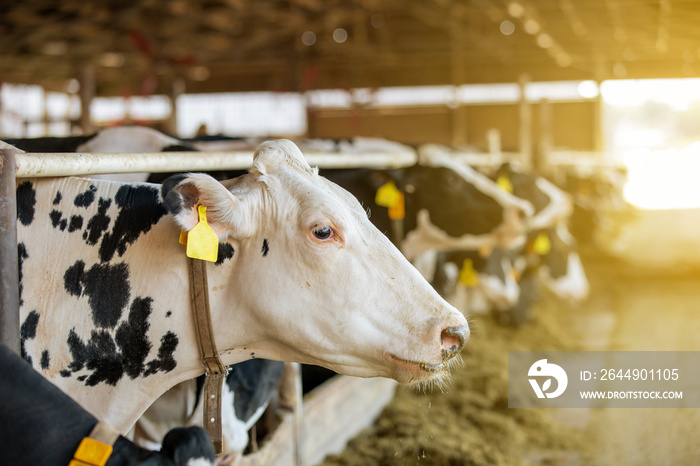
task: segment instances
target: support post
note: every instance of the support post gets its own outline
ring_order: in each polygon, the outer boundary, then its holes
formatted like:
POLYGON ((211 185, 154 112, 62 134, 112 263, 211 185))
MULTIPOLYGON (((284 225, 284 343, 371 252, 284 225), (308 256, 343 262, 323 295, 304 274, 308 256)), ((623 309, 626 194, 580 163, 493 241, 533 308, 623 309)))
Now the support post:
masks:
POLYGON ((519 113, 519 151, 521 154, 523 166, 527 169, 532 168, 532 109, 525 92, 530 79, 529 75, 521 75, 519 82, 520 90, 519 113))
POLYGON ((540 102, 540 120, 541 136, 538 153, 534 168, 538 171, 546 173, 550 173, 550 153, 552 149, 553 143, 552 116, 552 107, 551 102, 547 99, 542 99, 540 102))
POLYGON ((176 137, 178 136, 178 104, 177 106, 178 97, 185 93, 185 81, 183 77, 179 76, 174 76, 171 85, 169 96, 171 107, 171 111, 166 122, 166 132, 170 135, 176 137))
POLYGON ((451 57, 451 81, 455 88, 455 93, 453 105, 451 109, 451 143, 453 147, 457 147, 466 145, 468 136, 467 132, 467 109, 459 103, 457 92, 458 87, 466 82, 466 71, 464 61, 464 48, 465 40, 464 27, 460 20, 460 16, 454 8, 450 21, 451 57))
POLYGON ((79 75, 80 88, 79 93, 81 105, 80 124, 83 134, 91 134, 94 130, 91 119, 91 110, 90 112, 91 103, 95 95, 95 86, 96 88, 94 69, 91 65, 86 65, 81 68, 79 75))
POLYGON ((0 341, 17 354, 20 354, 19 309, 19 287, 16 220, 17 219, 15 167, 14 149, 2 149, 0 163, 0 301, 0 341))

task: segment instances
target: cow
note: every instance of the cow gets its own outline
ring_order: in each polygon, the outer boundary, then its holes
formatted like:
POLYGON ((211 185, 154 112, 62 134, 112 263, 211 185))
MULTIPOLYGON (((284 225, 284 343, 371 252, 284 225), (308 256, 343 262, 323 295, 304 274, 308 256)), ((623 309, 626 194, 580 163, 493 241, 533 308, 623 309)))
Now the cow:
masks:
POLYGON ((478 251, 451 251, 438 254, 435 270, 435 276, 432 283, 436 290, 452 304, 459 309, 469 309, 471 314, 486 314, 492 311, 505 311, 512 308, 518 301, 520 296, 520 289, 512 261, 512 251, 500 247, 478 251))
MULTIPOLYGON (((247 430, 259 419, 280 381, 283 363, 259 359, 241 363, 244 367, 236 368, 232 366, 226 380, 226 398, 232 402, 224 406, 225 421, 223 432, 225 453, 232 456, 242 451, 246 446, 248 437, 247 430), (256 387, 258 392, 250 393, 250 386, 256 387)), ((15 150, 46 153, 69 152, 114 153, 135 152, 198 151, 191 144, 193 140, 181 141, 149 128, 137 126, 106 128, 98 133, 86 136, 74 136, 65 138, 51 137, 8 140, 15 150)), ((149 448, 158 448, 160 440, 167 431, 179 425, 202 425, 202 402, 196 402, 200 392, 193 387, 203 385, 204 376, 200 376, 197 381, 185 382, 183 387, 175 387, 167 392, 163 399, 157 400, 139 420, 129 436, 139 445, 149 448)), ((161 183, 170 176, 166 174, 137 174, 93 175, 89 178, 123 181, 143 181, 149 176, 148 181, 161 183)), ((240 176, 245 171, 238 171, 234 176, 240 176)))
POLYGON ((576 242, 569 232, 566 224, 572 212, 572 203, 568 195, 543 177, 526 171, 511 164, 504 164, 495 171, 493 178, 502 186, 507 186, 513 194, 531 202, 535 208, 535 214, 528 223, 529 232, 527 243, 523 249, 522 255, 516 262, 516 268, 520 276, 530 276, 530 270, 536 270, 540 282, 558 297, 573 303, 581 301, 588 295, 589 285, 583 267, 576 249, 576 242))
POLYGON ((151 403, 173 385, 203 374, 189 310, 189 289, 184 252, 177 239, 180 230, 188 231, 205 220, 197 215, 199 205, 206 208, 207 222, 219 238, 217 263, 208 265, 212 318, 222 361, 228 365, 255 358, 312 363, 346 374, 364 377, 384 376, 409 384, 443 384, 470 334, 465 316, 441 298, 371 221, 353 195, 318 175, 290 140, 264 142, 256 152, 249 174, 221 183, 202 173, 172 177, 160 187, 150 184, 128 184, 76 178, 17 180, 21 339, 23 355, 48 379, 74 396, 90 412, 126 433, 151 403))
MULTIPOLYGON (((5 441, 0 453, 0 464, 19 466, 49 466, 69 464, 74 457, 81 458, 76 452, 83 439, 89 435, 99 420, 82 408, 72 399, 44 378, 4 344, 0 344, 0 397, 3 401, 0 405, 0 434, 5 441)), ((162 451, 150 451, 137 446, 126 438, 115 434, 116 440, 106 466, 128 465, 159 466, 202 466, 215 464, 214 450, 207 432, 200 427, 175 428, 164 437, 162 451)))

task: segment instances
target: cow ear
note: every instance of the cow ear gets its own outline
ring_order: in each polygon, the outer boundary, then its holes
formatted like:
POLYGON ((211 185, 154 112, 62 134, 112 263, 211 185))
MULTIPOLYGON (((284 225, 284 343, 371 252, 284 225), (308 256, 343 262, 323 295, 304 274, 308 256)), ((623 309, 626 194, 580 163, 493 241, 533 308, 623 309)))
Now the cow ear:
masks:
POLYGON ((209 175, 198 173, 175 175, 165 180, 161 189, 162 198, 167 209, 174 217, 179 226, 186 231, 190 230, 199 222, 198 206, 202 205, 207 208, 206 213, 208 223, 220 238, 230 237, 238 239, 248 237, 254 233, 255 225, 252 219, 252 208, 246 200, 236 196, 219 182, 209 175))

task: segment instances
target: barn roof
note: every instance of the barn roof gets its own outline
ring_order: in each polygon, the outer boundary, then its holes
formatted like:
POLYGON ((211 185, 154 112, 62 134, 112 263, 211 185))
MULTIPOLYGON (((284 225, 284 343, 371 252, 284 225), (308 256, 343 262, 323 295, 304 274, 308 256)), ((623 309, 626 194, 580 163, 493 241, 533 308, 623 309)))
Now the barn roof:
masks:
POLYGON ((176 75, 186 78, 186 92, 209 92, 263 90, 292 91, 316 88, 342 88, 466 83, 515 82, 525 72, 533 80, 686 77, 700 73, 700 3, 695 1, 663 0, 260 0, 104 0, 97 2, 81 0, 0 0, 8 6, 0 17, 0 81, 34 83, 59 91, 87 65, 93 65, 99 95, 163 92, 176 75))

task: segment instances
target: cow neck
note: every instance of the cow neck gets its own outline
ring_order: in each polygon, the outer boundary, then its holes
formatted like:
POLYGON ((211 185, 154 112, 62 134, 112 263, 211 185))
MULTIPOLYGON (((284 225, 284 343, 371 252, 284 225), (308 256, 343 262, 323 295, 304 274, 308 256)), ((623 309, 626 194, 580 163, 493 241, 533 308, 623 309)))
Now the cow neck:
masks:
POLYGON ((205 367, 204 403, 203 418, 203 425, 210 435, 217 455, 223 452, 222 429, 222 389, 227 373, 227 368, 221 360, 216 346, 211 317, 206 266, 205 261, 187 257, 190 288, 190 294, 196 334, 202 362, 205 367))

